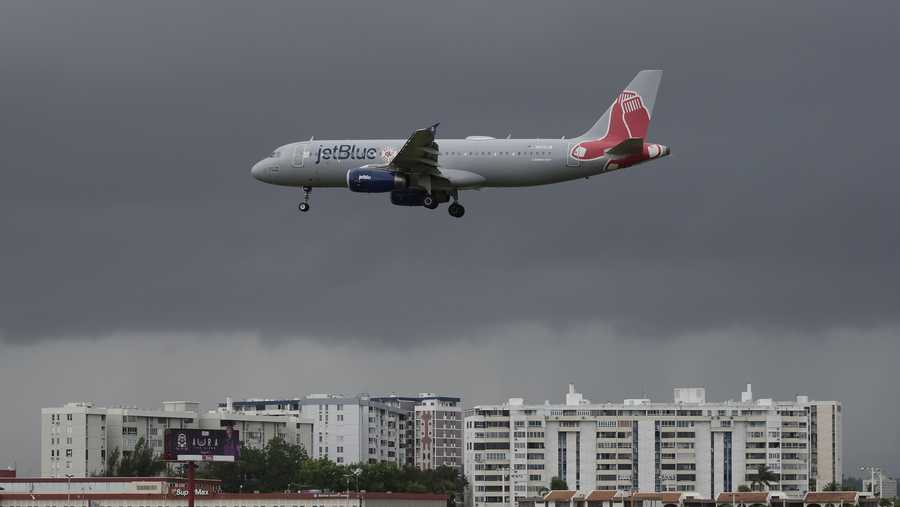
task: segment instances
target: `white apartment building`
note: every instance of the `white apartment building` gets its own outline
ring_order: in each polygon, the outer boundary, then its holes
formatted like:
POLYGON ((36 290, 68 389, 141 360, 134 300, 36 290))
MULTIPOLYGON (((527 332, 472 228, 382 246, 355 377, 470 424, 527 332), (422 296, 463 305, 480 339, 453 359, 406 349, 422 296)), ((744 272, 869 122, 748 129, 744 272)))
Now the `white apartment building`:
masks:
POLYGON ((43 408, 41 416, 41 476, 46 477, 87 477, 105 470, 108 453, 116 449, 124 454, 132 451, 142 437, 157 455, 163 452, 163 437, 165 428, 186 428, 217 429, 231 424, 239 430, 242 442, 251 447, 261 447, 276 436, 309 449, 312 447, 312 422, 296 416, 257 416, 221 410, 203 413, 196 402, 164 402, 162 410, 153 410, 134 408, 100 408, 86 401, 53 408, 43 408))
POLYGON ((651 492, 683 490, 711 500, 724 491, 731 491, 751 482, 751 477, 762 463, 779 476, 772 488, 793 497, 801 497, 809 490, 820 490, 831 480, 841 484, 841 405, 837 402, 811 401, 803 395, 792 401, 754 400, 749 384, 740 401, 706 402, 704 388, 675 388, 673 402, 660 403, 645 399, 630 399, 620 403, 590 403, 570 385, 564 404, 527 405, 520 397, 499 405, 477 406, 465 412, 465 470, 476 506, 513 505, 517 498, 536 496, 555 476, 564 479, 571 490, 612 490, 651 492))
POLYGON ((400 466, 413 465, 425 468, 445 465, 462 467, 462 414, 460 398, 424 393, 416 396, 386 395, 382 396, 329 394, 312 394, 303 398, 281 399, 251 399, 221 403, 220 407, 230 407, 236 412, 259 415, 273 414, 298 416, 312 422, 313 444, 309 455, 314 458, 326 458, 340 464, 390 462, 400 466))

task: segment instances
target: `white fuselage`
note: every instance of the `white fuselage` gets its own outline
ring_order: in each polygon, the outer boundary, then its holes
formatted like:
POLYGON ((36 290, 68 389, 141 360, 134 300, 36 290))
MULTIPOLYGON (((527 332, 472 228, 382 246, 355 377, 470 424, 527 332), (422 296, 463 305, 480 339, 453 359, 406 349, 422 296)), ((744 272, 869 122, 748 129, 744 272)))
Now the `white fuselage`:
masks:
MULTIPOLYGON (((604 172, 608 159, 604 157, 588 161, 579 160, 570 156, 571 149, 578 141, 563 139, 514 139, 469 138, 465 139, 436 139, 438 147, 438 170, 455 188, 510 187, 540 185, 586 177, 604 172)), ((365 166, 386 165, 406 141, 401 139, 381 140, 313 140, 288 144, 279 148, 269 157, 256 164, 253 169, 254 176, 269 183, 290 186, 329 187, 347 187, 346 175, 349 170, 365 166)))

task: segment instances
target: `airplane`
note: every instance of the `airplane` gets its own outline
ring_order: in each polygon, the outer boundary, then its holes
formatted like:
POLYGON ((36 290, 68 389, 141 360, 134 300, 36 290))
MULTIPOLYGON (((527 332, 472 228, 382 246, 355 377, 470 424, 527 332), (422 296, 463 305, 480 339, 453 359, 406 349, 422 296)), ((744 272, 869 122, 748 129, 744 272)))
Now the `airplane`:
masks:
POLYGON ((470 136, 463 139, 436 139, 438 123, 416 131, 407 139, 343 140, 311 140, 283 145, 252 167, 251 174, 256 179, 270 184, 302 188, 304 196, 298 207, 301 212, 308 212, 311 188, 328 187, 345 188, 358 193, 389 193, 393 205, 436 209, 441 204, 453 201, 448 207, 449 215, 460 218, 466 210, 458 201, 460 191, 487 188, 537 186, 584 178, 622 169, 669 155, 670 147, 645 141, 662 74, 662 70, 641 70, 599 119, 586 133, 571 139, 498 139, 486 136, 470 136))

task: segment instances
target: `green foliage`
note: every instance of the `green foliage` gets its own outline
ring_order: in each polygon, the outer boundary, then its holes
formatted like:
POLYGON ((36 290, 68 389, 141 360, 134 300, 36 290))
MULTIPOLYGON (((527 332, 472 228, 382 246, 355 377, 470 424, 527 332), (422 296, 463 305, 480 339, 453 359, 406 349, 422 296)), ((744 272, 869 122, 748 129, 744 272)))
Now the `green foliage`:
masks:
POLYGON ((110 452, 107 458, 106 468, 103 473, 104 476, 110 477, 115 476, 115 473, 118 468, 118 464, 120 456, 120 451, 117 446, 113 451, 110 452))
POLYGON ((745 484, 743 484, 738 487, 738 491, 741 492, 748 492, 752 491, 751 487, 745 484))
POLYGON ((824 491, 838 491, 842 489, 838 486, 838 484, 832 481, 832 482, 827 483, 824 488, 824 491))
POLYGON ((863 480, 860 478, 850 476, 846 476, 840 488, 845 491, 863 491, 863 480))
POLYGON ((401 468, 395 465, 386 463, 341 465, 325 459, 310 459, 303 448, 275 438, 262 449, 255 449, 242 446, 240 459, 234 463, 205 463, 197 473, 198 477, 220 479, 224 492, 277 492, 289 490, 313 489, 333 492, 351 490, 436 493, 449 495, 448 505, 453 505, 465 489, 466 480, 457 470, 443 466, 433 470, 419 470, 412 467, 401 468))
POLYGON ((198 477, 218 479, 222 481, 222 489, 226 492, 256 491, 265 492, 279 492, 298 489, 297 472, 309 459, 302 446, 287 443, 282 438, 274 438, 261 450, 242 445, 240 459, 233 463, 220 462, 208 464, 198 471, 198 477))
POLYGON ((166 468, 166 464, 160 459, 146 443, 145 438, 140 438, 135 446, 134 450, 129 452, 120 452, 119 448, 115 448, 108 457, 105 473, 106 476, 126 477, 151 477, 160 475, 166 468))
POLYGON ((550 488, 552 490, 568 490, 568 486, 565 480, 558 477, 551 477, 550 488))
POLYGON ((757 468, 756 473, 751 476, 751 489, 766 490, 770 488, 771 484, 779 479, 778 475, 771 471, 766 464, 760 464, 757 468))

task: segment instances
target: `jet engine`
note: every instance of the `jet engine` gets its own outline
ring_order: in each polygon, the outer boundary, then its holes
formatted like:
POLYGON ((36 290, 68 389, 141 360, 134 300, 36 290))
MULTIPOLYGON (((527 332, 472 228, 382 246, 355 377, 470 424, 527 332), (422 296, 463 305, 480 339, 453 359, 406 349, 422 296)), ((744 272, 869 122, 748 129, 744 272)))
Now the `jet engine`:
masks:
POLYGON ((407 188, 407 180, 401 175, 386 170, 376 169, 357 168, 347 171, 347 185, 350 190, 354 192, 371 193, 377 193, 390 192, 394 190, 403 189, 407 188))

